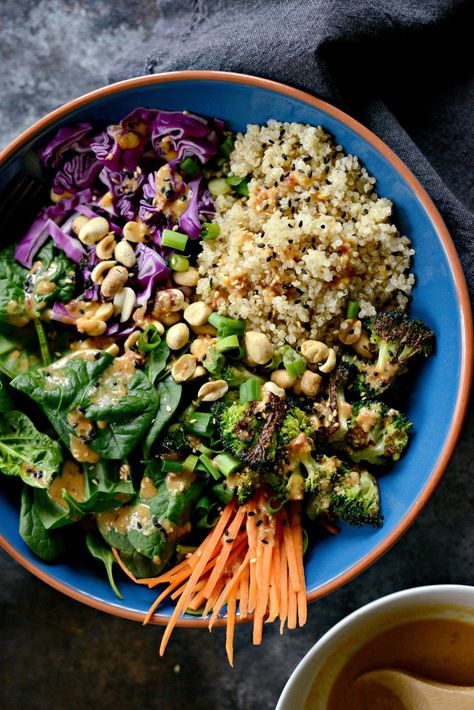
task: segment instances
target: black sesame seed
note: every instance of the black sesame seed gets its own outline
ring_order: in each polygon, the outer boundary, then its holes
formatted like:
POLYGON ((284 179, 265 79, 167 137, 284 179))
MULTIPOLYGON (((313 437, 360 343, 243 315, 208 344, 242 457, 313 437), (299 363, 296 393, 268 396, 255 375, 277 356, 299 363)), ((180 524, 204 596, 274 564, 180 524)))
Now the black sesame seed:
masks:
POLYGON ((232 543, 234 540, 234 538, 226 538, 225 542, 228 543, 232 543))
POLYGON ((100 359, 101 355, 101 352, 99 351, 94 354, 94 359, 96 360, 100 359))
POLYGON ((256 525, 257 527, 263 524, 263 520, 258 520, 256 523, 256 525))
POLYGON ((256 515, 257 514, 253 511, 249 511, 248 514, 249 517, 252 517, 256 515))
POLYGON ((259 248, 264 248, 265 246, 265 244, 264 243, 260 243, 256 245, 258 249, 259 248))
POLYGON ((300 220, 298 224, 298 226, 300 229, 303 225, 303 220, 300 220))
POLYGON ((261 542, 264 544, 268 544, 268 540, 266 539, 261 539, 261 542))
POLYGON ((142 529, 142 525, 141 523, 137 521, 136 526, 138 530, 141 530, 142 529))
POLYGON ((269 206, 269 204, 267 203, 265 203, 262 208, 263 210, 267 210, 269 206))
POLYGON ((159 526, 158 520, 155 515, 152 518, 152 522, 153 526, 158 528, 159 526))

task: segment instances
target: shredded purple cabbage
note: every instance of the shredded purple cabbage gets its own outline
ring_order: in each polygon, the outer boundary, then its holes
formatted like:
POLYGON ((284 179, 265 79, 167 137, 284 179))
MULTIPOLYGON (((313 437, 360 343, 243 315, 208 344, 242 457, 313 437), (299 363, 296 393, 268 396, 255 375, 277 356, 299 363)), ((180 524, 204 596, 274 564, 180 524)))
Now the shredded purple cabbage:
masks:
MULTIPOLYGON (((172 250, 161 248, 161 234, 164 229, 178 228, 192 239, 200 238, 202 222, 212 218, 215 209, 201 170, 191 179, 180 163, 190 156, 203 166, 216 155, 223 138, 224 123, 219 119, 209 120, 192 114, 138 107, 119 122, 98 130, 89 121, 60 128, 58 132, 38 153, 54 192, 59 196, 66 195, 56 203, 43 208, 15 249, 15 257, 25 268, 31 268, 36 254, 49 237, 78 267, 84 292, 76 295, 88 301, 101 301, 100 286, 91 282, 91 273, 98 260, 95 245, 84 247, 73 228, 75 219, 82 215, 88 218, 105 217, 116 240, 120 240, 125 223, 138 221, 146 225, 146 243, 133 244, 137 260, 127 283, 136 291, 138 306, 146 306, 171 273, 166 261, 172 250)), ((51 319, 72 325, 76 319, 68 310, 68 304, 56 304, 50 309, 51 319)), ((125 337, 133 328, 129 324, 110 319, 107 333, 125 337)))

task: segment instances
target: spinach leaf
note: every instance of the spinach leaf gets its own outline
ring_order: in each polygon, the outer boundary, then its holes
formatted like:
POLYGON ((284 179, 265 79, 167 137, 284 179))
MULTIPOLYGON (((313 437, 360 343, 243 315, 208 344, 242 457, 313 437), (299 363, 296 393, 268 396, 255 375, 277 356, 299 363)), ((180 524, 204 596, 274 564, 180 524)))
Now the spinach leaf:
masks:
POLYGON ((87 514, 116 509, 133 497, 135 493, 129 469, 124 476, 124 468, 130 469, 127 463, 111 461, 100 461, 96 464, 79 464, 70 460, 65 463, 61 475, 54 482, 49 491, 35 491, 35 503, 44 526, 48 529, 53 529, 71 524, 87 514))
POLYGON ((5 475, 20 476, 24 482, 31 486, 39 488, 48 488, 55 477, 59 472, 63 456, 59 443, 52 440, 49 436, 38 431, 26 415, 17 411, 11 411, 3 414, 0 420, 0 469, 5 475))
POLYGON ((21 498, 20 521, 19 531, 22 538, 34 553, 44 560, 50 562, 56 559, 65 552, 65 544, 63 538, 56 533, 46 530, 43 525, 33 502, 31 494, 28 488, 24 487, 21 498))
POLYGON ((152 384, 155 384, 157 378, 165 368, 170 354, 170 350, 167 345, 165 340, 162 340, 158 346, 149 352, 148 357, 146 370, 149 378, 152 384))
POLYGON ((159 383, 156 389, 156 393, 159 398, 159 406, 152 426, 144 442, 143 451, 145 458, 149 457, 151 449, 156 439, 175 412, 180 402, 182 391, 182 385, 175 382, 171 374, 167 378, 159 383))
POLYGON ((76 274, 75 267, 72 261, 62 251, 55 248, 52 240, 48 240, 39 252, 31 270, 25 274, 25 289, 32 299, 34 312, 38 313, 49 304, 60 301, 64 302, 69 300, 74 296, 76 274))
POLYGON ((15 330, 12 337, 12 327, 0 324, 0 371, 11 379, 18 375, 28 370, 41 364, 41 359, 37 351, 37 341, 35 329, 30 326, 15 330))
POLYGON ((86 545, 88 550, 93 557, 103 562, 105 566, 109 582, 114 592, 119 599, 123 599, 123 596, 118 589, 113 578, 113 566, 115 559, 109 547, 106 546, 102 540, 96 533, 88 532, 86 536, 86 545))
POLYGON ((193 509, 202 492, 203 484, 199 479, 192 481, 183 478, 183 490, 174 490, 169 488, 165 478, 157 486, 156 495, 150 498, 139 497, 132 503, 118 510, 107 513, 99 513, 96 517, 98 528, 108 544, 119 549, 122 554, 133 558, 134 551, 152 561, 156 572, 162 570, 175 551, 178 540, 188 533, 191 527, 190 521, 193 509))
POLYGON ((0 320, 1 322, 20 327, 26 324, 30 319, 25 297, 25 280, 29 272, 15 260, 14 253, 14 246, 10 246, 0 252, 0 320))
POLYGON ((50 303, 70 300, 74 294, 76 273, 74 265, 62 251, 55 248, 52 240, 48 240, 38 254, 32 268, 28 270, 19 264, 14 258, 14 246, 10 246, 0 252, 0 321, 21 327, 39 316, 40 312, 50 303))
POLYGON ((207 496, 202 496, 198 501, 194 513, 195 523, 197 528, 202 529, 209 529, 215 526, 220 516, 221 505, 215 501, 213 501, 207 496))
POLYGON ((17 377, 12 381, 12 386, 26 393, 41 406, 65 444, 70 447, 70 436, 77 436, 78 413, 92 425, 83 437, 89 447, 106 459, 119 459, 127 455, 136 446, 150 426, 158 405, 157 393, 143 371, 123 368, 125 356, 115 359, 106 352, 92 351, 79 351, 72 357, 66 356, 50 366, 17 377), (94 426, 98 421, 107 423, 104 428, 94 426))

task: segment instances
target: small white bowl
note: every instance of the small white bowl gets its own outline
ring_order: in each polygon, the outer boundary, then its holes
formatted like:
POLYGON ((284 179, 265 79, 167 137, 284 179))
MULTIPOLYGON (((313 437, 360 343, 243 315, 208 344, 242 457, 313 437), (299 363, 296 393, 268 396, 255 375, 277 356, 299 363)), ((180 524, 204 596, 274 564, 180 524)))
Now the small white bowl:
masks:
POLYGON ((362 607, 340 621, 323 636, 304 657, 290 677, 280 697, 276 710, 303 710, 315 677, 325 661, 337 651, 337 657, 324 677, 319 680, 319 692, 318 703, 313 710, 325 710, 333 683, 348 658, 355 650, 380 632, 382 624, 384 629, 399 624, 401 615, 404 621, 429 617, 460 619, 474 624, 474 587, 459 585, 432 585, 404 590, 378 599, 362 607))

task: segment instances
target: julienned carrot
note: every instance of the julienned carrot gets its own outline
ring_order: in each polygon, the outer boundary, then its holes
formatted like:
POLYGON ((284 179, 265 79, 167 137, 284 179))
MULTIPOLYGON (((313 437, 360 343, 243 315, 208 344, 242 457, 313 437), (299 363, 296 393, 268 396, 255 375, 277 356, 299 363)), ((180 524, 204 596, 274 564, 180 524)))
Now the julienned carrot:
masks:
POLYGON ((303 543, 300 502, 294 502, 275 515, 269 515, 266 508, 267 498, 264 494, 240 509, 234 501, 226 506, 216 526, 198 548, 188 557, 173 568, 155 578, 138 580, 129 572, 114 548, 114 555, 121 567, 129 577, 138 583, 145 583, 151 588, 164 582, 166 586, 150 608, 144 623, 149 622, 161 602, 168 596, 176 600, 176 605, 165 629, 160 647, 160 656, 164 653, 172 631, 180 616, 188 610, 199 611, 204 605, 203 618, 210 613, 209 626, 210 631, 223 608, 227 603, 227 621, 226 650, 229 662, 233 666, 233 642, 237 611, 241 621, 254 611, 253 642, 261 644, 265 619, 272 621, 279 617, 281 634, 285 624, 291 629, 306 622, 307 606, 303 561, 303 543))
POLYGON ((114 546, 112 549, 113 556, 114 554, 115 559, 119 566, 126 575, 134 582, 138 584, 139 580, 131 573, 121 559, 117 549, 114 546))

